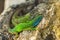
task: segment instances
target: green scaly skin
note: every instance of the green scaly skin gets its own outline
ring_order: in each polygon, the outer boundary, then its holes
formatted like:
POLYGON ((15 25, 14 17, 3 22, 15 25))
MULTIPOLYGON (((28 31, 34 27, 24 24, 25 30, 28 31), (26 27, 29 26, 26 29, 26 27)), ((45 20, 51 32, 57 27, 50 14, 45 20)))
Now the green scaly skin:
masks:
POLYGON ((31 16, 30 13, 25 14, 27 15, 20 16, 16 15, 20 12, 19 11, 18 9, 14 14, 12 18, 12 24, 15 26, 20 23, 27 22, 29 21, 31 16), (27 20, 27 21, 26 22, 26 20, 27 20))
MULTIPOLYGON (((29 21, 33 19, 34 17, 30 14, 32 13, 28 13, 22 16, 18 16, 17 14, 19 13, 19 10, 15 12, 12 18, 12 24, 15 26, 19 24, 20 23, 24 23, 29 21), (31 17, 32 17, 32 18, 31 19, 31 17)), ((35 17, 39 15, 40 14, 36 14, 35 17)))
POLYGON ((21 23, 17 25, 12 29, 9 29, 9 33, 14 34, 18 33, 24 30, 35 30, 37 28, 35 27, 36 28, 32 27, 34 22, 40 17, 42 16, 40 15, 36 17, 32 20, 24 23, 21 23))

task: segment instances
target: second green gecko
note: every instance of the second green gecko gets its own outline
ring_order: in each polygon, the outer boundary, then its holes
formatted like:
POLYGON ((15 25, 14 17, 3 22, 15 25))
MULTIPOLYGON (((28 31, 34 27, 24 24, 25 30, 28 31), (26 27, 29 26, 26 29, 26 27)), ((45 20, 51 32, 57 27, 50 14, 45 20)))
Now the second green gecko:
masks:
POLYGON ((40 15, 38 16, 28 22, 22 23, 21 23, 17 25, 12 29, 9 29, 9 33, 13 34, 18 33, 24 30, 35 30, 37 28, 33 26, 37 26, 37 23, 38 25, 40 21, 41 21, 43 17, 44 16, 40 15))
POLYGON ((24 13, 20 13, 20 12, 21 11, 17 10, 12 17, 12 20, 11 21, 14 26, 15 26, 21 23, 25 23, 31 20, 40 14, 38 13, 35 14, 34 12, 34 14, 29 12, 30 13, 25 13, 27 14, 23 15, 18 16, 18 14, 22 14, 24 13))
POLYGON ((26 13, 25 15, 19 16, 18 15, 18 14, 22 14, 23 13, 18 13, 21 11, 17 10, 12 17, 12 21, 11 19, 13 25, 15 26, 19 24, 19 23, 23 23, 28 21, 32 19, 31 17, 31 13, 26 13))

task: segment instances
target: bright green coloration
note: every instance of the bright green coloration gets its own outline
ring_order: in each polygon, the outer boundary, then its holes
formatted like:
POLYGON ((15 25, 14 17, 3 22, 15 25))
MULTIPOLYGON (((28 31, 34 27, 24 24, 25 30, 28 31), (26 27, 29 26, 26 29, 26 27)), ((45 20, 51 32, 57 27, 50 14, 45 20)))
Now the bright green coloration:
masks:
POLYGON ((22 23, 27 22, 31 20, 30 17, 31 17, 30 13, 28 13, 25 15, 21 16, 17 16, 18 13, 17 12, 13 15, 12 20, 12 24, 15 26, 20 23, 22 23))
POLYGON ((17 25, 12 29, 9 29, 9 32, 13 34, 20 32, 24 30, 35 30, 37 28, 32 27, 35 25, 33 25, 35 22, 36 21, 43 15, 40 15, 31 20, 27 22, 23 23, 21 23, 17 25))
POLYGON ((15 26, 21 23, 25 23, 31 20, 35 17, 39 15, 38 13, 34 15, 35 14, 29 13, 24 14, 26 15, 18 16, 19 10, 15 12, 12 18, 12 24, 15 26))

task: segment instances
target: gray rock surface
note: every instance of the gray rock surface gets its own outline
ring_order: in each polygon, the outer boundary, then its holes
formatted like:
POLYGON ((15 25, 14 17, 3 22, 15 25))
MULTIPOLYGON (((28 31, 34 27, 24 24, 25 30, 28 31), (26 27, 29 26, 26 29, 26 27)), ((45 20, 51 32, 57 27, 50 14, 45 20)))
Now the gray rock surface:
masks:
MULTIPOLYGON (((8 29, 10 26, 10 22, 11 16, 12 16, 14 11, 16 11, 16 9, 13 9, 9 8, 3 11, 3 13, 1 13, 0 18, 0 39, 3 40, 14 40, 12 39, 19 40, 60 40, 60 1, 59 3, 60 0, 39 0, 40 4, 35 7, 33 7, 35 8, 30 11, 32 13, 38 13, 43 15, 44 17, 40 23, 39 24, 38 26, 37 24, 37 30, 31 31, 24 31, 20 33, 19 32, 18 38, 14 37, 16 36, 8 33, 8 29), (48 4, 47 5, 47 3, 48 3, 48 4)), ((18 8, 17 7, 17 9, 18 9, 18 8)))

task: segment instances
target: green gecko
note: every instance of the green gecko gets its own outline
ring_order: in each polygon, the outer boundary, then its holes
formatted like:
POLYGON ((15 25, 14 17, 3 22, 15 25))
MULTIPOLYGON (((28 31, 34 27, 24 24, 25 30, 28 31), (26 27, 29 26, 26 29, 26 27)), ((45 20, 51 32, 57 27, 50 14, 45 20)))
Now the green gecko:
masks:
POLYGON ((44 16, 40 15, 37 16, 33 19, 29 21, 24 23, 20 23, 13 28, 14 29, 9 29, 9 33, 13 34, 18 33, 24 30, 35 30, 37 28, 33 26, 37 26, 37 23, 39 23, 38 19, 39 20, 41 21, 43 17, 44 16), (35 25, 35 23, 36 23, 36 24, 35 25))
POLYGON ((30 21, 32 19, 31 17, 30 19, 31 15, 30 13, 25 14, 27 15, 19 16, 17 15, 19 11, 16 11, 13 16, 12 19, 12 24, 15 26, 20 23, 22 23, 30 21))

